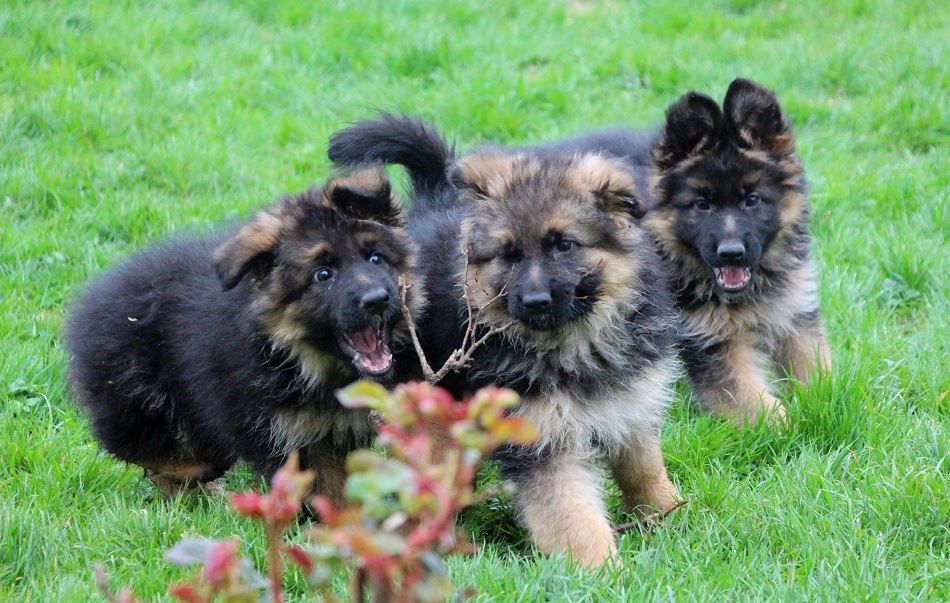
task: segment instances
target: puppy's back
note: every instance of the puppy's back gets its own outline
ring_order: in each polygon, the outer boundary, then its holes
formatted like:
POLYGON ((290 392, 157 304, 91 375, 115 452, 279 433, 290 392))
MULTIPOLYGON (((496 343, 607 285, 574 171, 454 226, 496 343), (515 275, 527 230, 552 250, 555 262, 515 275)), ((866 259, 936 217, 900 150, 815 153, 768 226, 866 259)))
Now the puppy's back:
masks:
POLYGON ((77 399, 89 411, 96 434, 108 451, 127 459, 157 457, 173 445, 174 399, 176 384, 172 334, 176 330, 175 319, 185 301, 199 299, 221 289, 210 267, 213 242, 181 240, 164 244, 139 253, 115 267, 91 283, 70 310, 65 330, 71 384, 77 399))

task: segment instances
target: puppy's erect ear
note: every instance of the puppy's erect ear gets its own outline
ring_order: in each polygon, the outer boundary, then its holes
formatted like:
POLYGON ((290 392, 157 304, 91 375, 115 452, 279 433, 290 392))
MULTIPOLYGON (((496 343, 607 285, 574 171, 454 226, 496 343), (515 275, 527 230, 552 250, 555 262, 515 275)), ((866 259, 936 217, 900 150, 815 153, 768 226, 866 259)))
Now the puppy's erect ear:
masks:
POLYGON ((597 154, 585 154, 578 157, 572 167, 571 180, 582 189, 593 194, 608 212, 621 214, 639 219, 645 215, 647 207, 640 195, 634 175, 624 165, 619 159, 610 158, 597 154))
POLYGON ((692 90, 667 109, 665 124, 653 150, 654 161, 660 170, 664 170, 691 156, 698 155, 712 148, 719 140, 723 130, 723 115, 718 105, 712 98, 692 90))
POLYGON ((466 193, 471 200, 501 197, 507 184, 511 181, 513 172, 513 165, 519 155, 497 151, 481 151, 462 157, 448 168, 447 176, 451 184, 466 193))
POLYGON ((729 86, 724 102, 724 112, 730 132, 743 147, 790 154, 794 149, 794 140, 787 122, 784 117, 776 97, 770 90, 747 79, 737 78, 729 86))
POLYGON ((379 222, 386 225, 397 227, 403 225, 403 214, 401 205, 393 194, 390 182, 382 166, 374 166, 361 169, 338 176, 330 180, 324 187, 324 196, 328 205, 351 217, 379 222))
POLYGON ((249 273, 253 273, 255 278, 262 278, 273 265, 274 252, 280 235, 281 220, 271 213, 261 212, 253 220, 244 226, 234 235, 222 243, 213 253, 213 265, 225 291, 232 289, 249 273))

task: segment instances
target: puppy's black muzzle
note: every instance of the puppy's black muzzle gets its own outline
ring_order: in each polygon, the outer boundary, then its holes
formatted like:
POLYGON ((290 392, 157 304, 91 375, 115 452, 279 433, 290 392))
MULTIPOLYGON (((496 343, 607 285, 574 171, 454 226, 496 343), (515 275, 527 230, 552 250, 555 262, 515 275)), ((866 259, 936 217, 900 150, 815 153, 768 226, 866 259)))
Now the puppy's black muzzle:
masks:
POLYGON ((741 261, 744 257, 746 253, 745 245, 740 241, 732 239, 720 242, 717 248, 717 255, 720 260, 727 263, 735 263, 741 261))

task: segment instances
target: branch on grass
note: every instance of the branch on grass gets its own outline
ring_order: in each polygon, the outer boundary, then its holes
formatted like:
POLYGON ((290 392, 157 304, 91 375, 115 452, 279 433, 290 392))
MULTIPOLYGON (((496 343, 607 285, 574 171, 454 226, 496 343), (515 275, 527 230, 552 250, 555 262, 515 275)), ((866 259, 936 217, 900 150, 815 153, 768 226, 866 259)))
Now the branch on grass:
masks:
POLYGON ((679 500, 671 508, 665 511, 659 511, 645 516, 635 521, 619 524, 613 527, 614 532, 620 534, 624 533, 633 529, 637 529, 642 530, 650 528, 659 522, 665 519, 671 514, 689 502, 685 500, 679 500))
POLYGON ((486 311, 493 304, 507 295, 510 277, 498 293, 480 306, 474 306, 471 299, 471 293, 468 278, 469 263, 467 253, 463 253, 465 260, 465 279, 463 293, 463 300, 466 306, 467 322, 461 345, 451 353, 440 369, 434 371, 427 360, 419 338, 416 326, 407 302, 407 294, 412 284, 401 277, 399 281, 399 288, 402 313, 406 321, 412 342, 419 358, 425 380, 432 385, 438 383, 450 373, 464 368, 470 365, 475 351, 493 336, 507 330, 514 324, 513 320, 490 326, 482 333, 477 333, 486 311))

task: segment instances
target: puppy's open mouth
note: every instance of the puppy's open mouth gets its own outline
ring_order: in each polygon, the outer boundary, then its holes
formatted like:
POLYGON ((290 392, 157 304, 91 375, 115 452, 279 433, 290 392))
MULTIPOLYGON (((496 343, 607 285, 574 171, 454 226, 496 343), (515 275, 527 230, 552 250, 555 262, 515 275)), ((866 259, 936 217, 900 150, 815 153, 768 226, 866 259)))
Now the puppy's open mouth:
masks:
POLYGON ((723 290, 732 292, 741 290, 747 286, 751 278, 751 269, 747 267, 735 266, 714 267, 715 276, 718 284, 723 290))
POLYGON ((385 322, 377 325, 371 325, 361 330, 353 331, 339 336, 339 343, 344 352, 351 356, 354 364, 361 372, 372 375, 381 375, 387 373, 393 366, 393 357, 388 344, 388 334, 385 328, 385 322))

